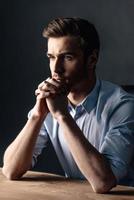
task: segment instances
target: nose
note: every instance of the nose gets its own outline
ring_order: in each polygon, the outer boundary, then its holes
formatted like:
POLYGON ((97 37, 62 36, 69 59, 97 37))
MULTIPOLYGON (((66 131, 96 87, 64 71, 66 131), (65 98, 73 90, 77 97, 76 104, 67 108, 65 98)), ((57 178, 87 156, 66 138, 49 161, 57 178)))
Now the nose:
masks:
POLYGON ((53 69, 54 73, 59 74, 57 75, 62 75, 63 74, 65 70, 64 69, 64 64, 62 60, 63 59, 57 58, 56 58, 53 64, 53 69))

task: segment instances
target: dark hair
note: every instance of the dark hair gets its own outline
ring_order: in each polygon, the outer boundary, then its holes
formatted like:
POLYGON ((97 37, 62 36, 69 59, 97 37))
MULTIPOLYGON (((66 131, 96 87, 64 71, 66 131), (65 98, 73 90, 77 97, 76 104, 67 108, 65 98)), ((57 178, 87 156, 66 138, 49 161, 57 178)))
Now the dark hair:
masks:
POLYGON ((98 34, 93 24, 84 19, 78 18, 58 18, 51 21, 44 30, 43 32, 43 36, 47 38, 54 37, 70 36, 74 36, 80 39, 80 46, 84 52, 85 55, 89 56, 95 48, 99 53, 100 46, 100 42, 98 34))

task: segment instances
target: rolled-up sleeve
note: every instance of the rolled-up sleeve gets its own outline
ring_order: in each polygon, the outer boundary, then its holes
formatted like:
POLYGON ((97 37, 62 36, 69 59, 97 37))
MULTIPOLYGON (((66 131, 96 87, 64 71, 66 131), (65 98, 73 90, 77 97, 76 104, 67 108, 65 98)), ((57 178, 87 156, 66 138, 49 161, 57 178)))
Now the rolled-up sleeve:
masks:
POLYGON ((129 167, 131 163, 134 156, 134 102, 125 102, 118 106, 118 107, 111 116, 109 124, 109 129, 106 135, 103 143, 101 147, 100 151, 105 157, 109 162, 112 170, 118 182, 127 175, 129 167))

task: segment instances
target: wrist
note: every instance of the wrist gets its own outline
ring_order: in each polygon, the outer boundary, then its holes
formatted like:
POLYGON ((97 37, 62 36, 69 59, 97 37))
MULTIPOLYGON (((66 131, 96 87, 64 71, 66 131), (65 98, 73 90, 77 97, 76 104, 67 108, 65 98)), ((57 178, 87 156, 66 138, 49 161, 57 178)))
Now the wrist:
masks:
POLYGON ((42 120, 40 121, 44 120, 48 113, 47 111, 42 113, 42 112, 35 111, 34 108, 31 113, 30 118, 34 120, 40 120, 38 121, 42 120))
POLYGON ((61 123, 61 122, 66 120, 67 119, 72 118, 69 112, 65 113, 64 114, 62 113, 57 114, 56 118, 59 123, 61 123))

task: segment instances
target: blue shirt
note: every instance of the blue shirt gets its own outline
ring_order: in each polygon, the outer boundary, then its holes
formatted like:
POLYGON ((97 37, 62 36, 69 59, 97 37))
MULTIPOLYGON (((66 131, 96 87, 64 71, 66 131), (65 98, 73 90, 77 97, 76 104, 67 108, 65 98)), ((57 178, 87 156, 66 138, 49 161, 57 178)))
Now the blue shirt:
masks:
MULTIPOLYGON (((84 135, 91 144, 101 153, 102 153, 107 160, 110 164, 112 170, 117 180, 117 184, 129 185, 134 186, 134 99, 133 95, 127 93, 120 87, 110 82, 104 81, 98 79, 94 88, 84 100, 78 105, 74 109, 69 103, 68 108, 70 113, 73 118, 82 131, 84 135)), ((84 179, 84 175, 82 174, 74 160, 68 147, 60 126, 55 119, 54 120, 49 112, 46 118, 42 125, 35 147, 33 157, 33 166, 37 159, 37 157, 41 152, 44 147, 47 147, 47 142, 49 138, 50 138, 57 155, 62 166, 66 176, 71 178, 75 178, 84 179)))

